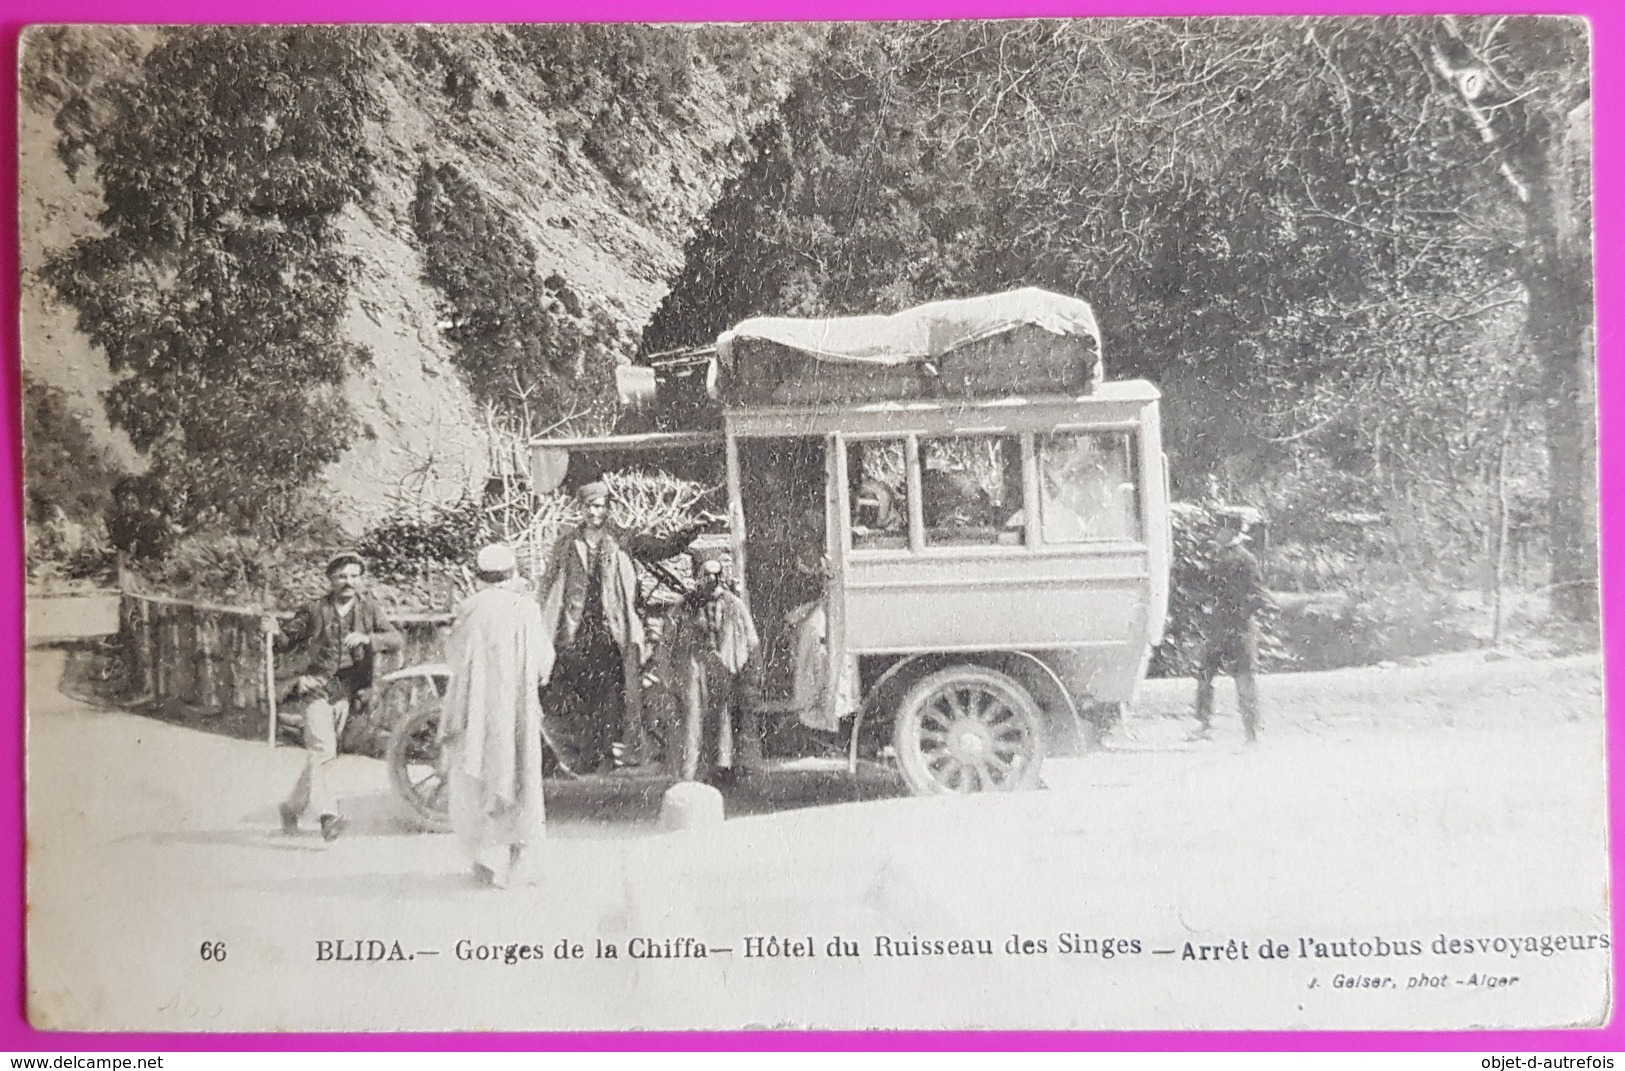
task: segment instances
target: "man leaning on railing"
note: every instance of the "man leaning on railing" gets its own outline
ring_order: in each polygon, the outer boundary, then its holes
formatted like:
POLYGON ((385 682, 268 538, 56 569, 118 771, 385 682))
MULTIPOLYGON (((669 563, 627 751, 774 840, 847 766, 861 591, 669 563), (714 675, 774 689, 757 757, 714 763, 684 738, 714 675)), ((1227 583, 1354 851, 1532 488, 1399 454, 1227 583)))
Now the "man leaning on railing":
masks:
POLYGON ((276 650, 293 652, 277 676, 276 687, 281 696, 303 705, 305 765, 290 795, 279 807, 282 829, 287 834, 297 834, 300 818, 311 812, 317 816, 323 840, 336 840, 346 825, 328 783, 328 774, 338 753, 338 743, 346 719, 359 696, 372 686, 377 655, 401 649, 403 638, 375 601, 359 591, 366 571, 364 561, 354 553, 341 553, 328 562, 326 573, 330 587, 328 594, 303 606, 284 627, 270 614, 262 618, 262 628, 272 636, 276 650))

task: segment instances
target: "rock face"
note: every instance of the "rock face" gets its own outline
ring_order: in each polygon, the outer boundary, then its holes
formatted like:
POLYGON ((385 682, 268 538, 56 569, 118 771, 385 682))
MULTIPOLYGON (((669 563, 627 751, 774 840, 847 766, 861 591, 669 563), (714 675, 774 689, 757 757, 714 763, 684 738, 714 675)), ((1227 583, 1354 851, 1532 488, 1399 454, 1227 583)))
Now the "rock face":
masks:
POLYGON ((341 508, 341 522, 356 529, 387 512, 396 501, 442 501, 454 499, 485 476, 489 452, 477 408, 451 360, 450 348, 437 325, 436 294, 416 269, 420 261, 408 225, 351 207, 340 222, 347 244, 359 258, 359 272, 344 323, 344 334, 371 352, 371 363, 351 370, 344 390, 361 433, 344 457, 324 474, 341 508))
MULTIPOLYGON (((339 224, 358 267, 344 333, 369 351, 372 359, 351 371, 345 390, 361 434, 346 455, 325 474, 340 522, 356 531, 400 502, 445 501, 479 485, 503 454, 454 360, 454 344, 446 337, 448 298, 424 277, 422 247, 412 225, 417 176, 423 167, 449 164, 511 218, 535 253, 534 271, 613 323, 626 358, 680 265, 682 244, 749 151, 749 132, 768 116, 809 49, 795 42, 808 31, 639 28, 655 46, 621 62, 618 79, 572 72, 568 86, 538 56, 581 54, 582 31, 485 27, 369 30, 383 39, 372 80, 384 112, 370 133, 375 189, 365 203, 347 206, 339 224), (647 97, 634 92, 640 61, 666 71, 675 47, 685 69, 677 86, 654 82, 647 97), (742 88, 737 76, 744 63, 780 78, 742 88)), ((30 42, 24 51, 20 165, 24 368, 30 374, 67 391, 96 433, 134 469, 141 459, 103 414, 99 394, 114 380, 104 357, 74 326, 75 316, 38 280, 41 266, 76 240, 97 234, 101 201, 92 160, 71 176, 58 154, 57 111, 76 94, 94 94, 94 77, 140 77, 140 56, 165 32, 82 27, 30 42), (98 64, 66 62, 83 53, 98 56, 98 64)))
MULTIPOLYGON (((56 300, 39 279, 47 259, 80 239, 102 233, 95 219, 102 209, 101 190, 91 167, 80 167, 73 175, 57 152, 59 136, 54 124, 55 114, 72 90, 65 76, 57 74, 57 63, 45 64, 44 50, 58 43, 30 35, 24 46, 18 120, 19 216, 22 369, 30 378, 62 390, 75 402, 75 412, 99 442, 108 445, 123 464, 138 468, 141 462, 126 436, 111 427, 97 397, 113 380, 104 354, 76 329, 76 313, 56 300), (41 69, 31 80, 26 69, 37 60, 41 69)), ((145 43, 134 31, 109 31, 112 36, 99 41, 93 54, 105 71, 131 70, 145 43)))

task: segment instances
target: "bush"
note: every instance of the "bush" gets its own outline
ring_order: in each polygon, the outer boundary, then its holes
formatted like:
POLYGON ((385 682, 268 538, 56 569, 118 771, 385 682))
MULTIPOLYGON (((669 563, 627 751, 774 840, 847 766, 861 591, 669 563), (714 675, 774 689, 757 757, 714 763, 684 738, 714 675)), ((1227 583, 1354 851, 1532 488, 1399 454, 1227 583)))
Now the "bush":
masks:
POLYGON ((104 545, 92 544, 82 546, 69 554, 61 566, 63 575, 70 580, 82 580, 100 583, 113 583, 117 578, 117 552, 104 545))
POLYGON ((23 423, 26 476, 26 519, 30 525, 45 525, 59 509, 69 520, 83 524, 98 522, 112 502, 112 488, 121 471, 110 452, 96 442, 81 416, 73 411, 68 398, 62 391, 23 374, 24 413, 23 423))
POLYGON ((1352 591, 1340 600, 1307 601, 1300 607, 1285 609, 1276 620, 1276 632, 1294 669, 1314 670, 1366 665, 1476 647, 1480 639, 1462 624, 1460 612, 1449 592, 1419 590, 1410 584, 1352 591))
POLYGON ((348 548, 344 534, 312 498, 303 498, 284 524, 261 535, 216 529, 175 536, 162 557, 129 562, 126 579, 133 588, 193 601, 250 609, 286 609, 326 592, 325 564, 337 551, 348 548))
MULTIPOLYGON (((1412 572, 1381 560, 1362 560, 1351 555, 1344 546, 1296 543, 1261 554, 1267 580, 1280 605, 1261 617, 1261 659, 1265 670, 1320 670, 1384 662, 1476 647, 1480 640, 1464 620, 1450 591, 1431 589, 1416 580, 1412 572)), ((1176 503, 1172 509, 1173 535, 1169 610, 1163 643, 1154 651, 1150 667, 1151 676, 1193 675, 1211 623, 1211 566, 1221 533, 1235 523, 1235 510, 1209 503, 1176 503)))
POLYGON ((478 505, 467 499, 415 515, 398 513, 380 522, 364 534, 356 549, 371 565, 378 576, 388 579, 415 577, 427 569, 466 563, 481 537, 481 519, 478 505))
MULTIPOLYGON (((380 600, 397 608, 439 613, 451 609, 472 585, 469 563, 482 545, 498 540, 514 547, 521 575, 534 579, 545 570, 549 553, 561 530, 582 518, 574 498, 565 494, 534 495, 519 481, 508 481, 482 503, 468 499, 424 510, 399 512, 378 523, 364 534, 356 547, 376 575, 380 600)), ((699 484, 657 471, 629 470, 605 473, 601 478, 611 489, 611 524, 623 531, 666 537, 692 523, 704 490, 699 484)))
POLYGON ((180 539, 165 558, 139 569, 137 587, 151 589, 168 596, 225 606, 271 610, 292 606, 318 595, 327 588, 322 568, 333 550, 324 546, 272 543, 254 536, 209 532, 189 535, 180 539))
POLYGON ((561 274, 537 275, 535 248, 507 210, 453 164, 423 164, 418 173, 413 225, 424 250, 424 278, 439 292, 453 359, 476 399, 495 407, 512 425, 527 433, 557 425, 585 429, 606 427, 612 421, 615 399, 614 368, 623 348, 620 328, 604 311, 588 309, 561 274))

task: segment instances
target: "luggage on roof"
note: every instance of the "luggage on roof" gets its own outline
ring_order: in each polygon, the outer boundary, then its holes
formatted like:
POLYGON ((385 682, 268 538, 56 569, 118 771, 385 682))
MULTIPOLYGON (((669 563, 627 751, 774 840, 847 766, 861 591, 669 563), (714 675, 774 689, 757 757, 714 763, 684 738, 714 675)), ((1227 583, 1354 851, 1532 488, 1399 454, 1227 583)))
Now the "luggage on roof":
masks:
POLYGON ((1092 392, 1102 379, 1100 335, 1091 307, 1084 301, 1033 287, 984 296, 932 302, 893 314, 806 319, 762 316, 744 321, 717 339, 717 390, 725 405, 811 405, 922 398, 1059 394, 1075 396, 1092 392))

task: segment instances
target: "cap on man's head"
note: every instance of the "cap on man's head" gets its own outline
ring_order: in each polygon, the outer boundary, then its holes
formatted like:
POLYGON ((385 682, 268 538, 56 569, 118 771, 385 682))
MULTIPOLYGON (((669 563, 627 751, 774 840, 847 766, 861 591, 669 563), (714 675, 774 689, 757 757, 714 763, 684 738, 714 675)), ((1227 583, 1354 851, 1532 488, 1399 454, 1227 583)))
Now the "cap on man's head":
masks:
POLYGON ((511 574, 517 569, 517 561, 514 551, 509 545, 502 543, 494 543, 481 548, 476 556, 476 569, 483 574, 511 574))
POLYGON ((608 485, 601 481, 594 481, 580 487, 577 492, 577 499, 584 504, 590 504, 600 501, 607 501, 609 494, 608 485))
POLYGON ((338 554, 329 560, 325 569, 325 575, 331 577, 343 568, 352 565, 359 567, 364 574, 366 568, 366 564, 363 558, 354 552, 347 551, 338 554))
POLYGON ((707 574, 719 577, 724 571, 723 553, 715 549, 703 548, 692 548, 689 553, 690 563, 692 574, 697 577, 707 574))

